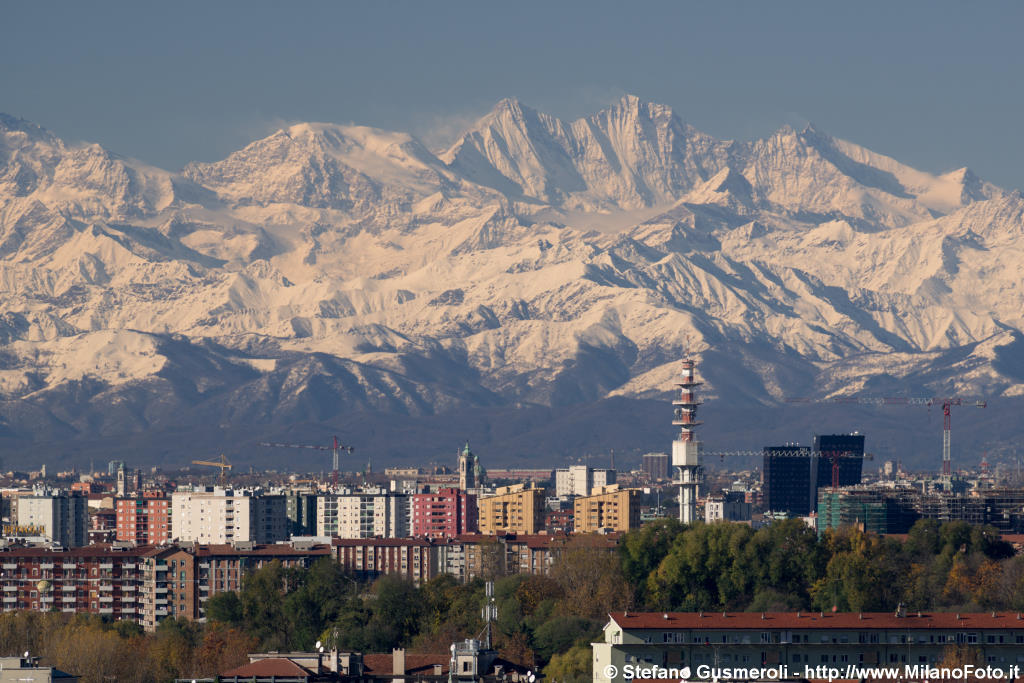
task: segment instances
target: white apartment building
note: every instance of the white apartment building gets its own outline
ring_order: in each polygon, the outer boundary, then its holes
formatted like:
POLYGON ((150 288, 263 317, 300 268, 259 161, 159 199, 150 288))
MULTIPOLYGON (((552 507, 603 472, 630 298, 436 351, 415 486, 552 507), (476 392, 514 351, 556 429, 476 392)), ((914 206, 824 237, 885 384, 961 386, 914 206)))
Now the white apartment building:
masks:
POLYGON ((285 495, 266 495, 259 491, 204 487, 194 490, 180 490, 172 493, 171 537, 173 541, 196 542, 202 544, 225 544, 241 541, 250 541, 254 543, 275 543, 289 538, 285 495))
POLYGON ((396 493, 380 488, 372 488, 359 491, 346 490, 339 493, 319 496, 317 502, 317 535, 350 539, 382 537, 387 538, 397 538, 409 536, 411 527, 411 496, 401 493, 396 493))
POLYGON ((561 498, 572 496, 589 496, 596 488, 609 486, 617 483, 616 471, 609 469, 593 469, 585 465, 574 465, 567 468, 555 469, 555 496, 561 498))
POLYGON ((11 536, 34 536, 43 537, 66 548, 80 547, 88 544, 88 501, 86 497, 78 495, 37 493, 31 496, 22 496, 17 499, 17 521, 9 531, 11 536))

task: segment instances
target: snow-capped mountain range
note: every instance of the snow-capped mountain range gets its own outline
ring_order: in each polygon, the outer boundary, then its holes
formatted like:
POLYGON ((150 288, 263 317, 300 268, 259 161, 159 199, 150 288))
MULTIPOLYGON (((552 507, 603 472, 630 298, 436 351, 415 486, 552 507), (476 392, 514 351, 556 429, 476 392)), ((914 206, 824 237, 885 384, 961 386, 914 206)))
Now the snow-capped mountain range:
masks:
MULTIPOLYGON (((510 434, 473 434, 510 461, 550 448, 562 454, 601 451, 610 441, 552 437, 557 416, 589 411, 574 427, 600 436, 610 417, 667 397, 686 350, 699 357, 709 403, 704 414, 735 415, 763 406, 759 424, 787 433, 767 414, 787 396, 981 396, 1016 407, 1024 389, 1024 198, 984 182, 966 168, 934 176, 808 126, 751 142, 719 141, 687 125, 672 108, 629 97, 592 116, 569 123, 505 99, 446 150, 431 151, 412 135, 357 126, 305 122, 279 131, 214 163, 193 163, 174 174, 89 145, 70 145, 30 122, 0 114, 0 449, 9 467, 28 444, 49 445, 56 459, 131 443, 147 452, 138 459, 174 458, 221 447, 213 433, 253 436, 295 431, 296 439, 344 428, 379 452, 422 459, 403 447, 419 443, 433 458, 465 437, 423 446, 430 421, 480 415, 519 426, 510 434), (202 433, 197 442, 167 436, 202 433)), ((664 448, 672 437, 664 409, 638 435, 623 435, 622 449, 664 448)), ((989 429, 983 447, 1004 451, 1022 428, 1001 422, 1001 431, 989 429)), ((737 427, 708 417, 710 435, 736 435, 737 427)))

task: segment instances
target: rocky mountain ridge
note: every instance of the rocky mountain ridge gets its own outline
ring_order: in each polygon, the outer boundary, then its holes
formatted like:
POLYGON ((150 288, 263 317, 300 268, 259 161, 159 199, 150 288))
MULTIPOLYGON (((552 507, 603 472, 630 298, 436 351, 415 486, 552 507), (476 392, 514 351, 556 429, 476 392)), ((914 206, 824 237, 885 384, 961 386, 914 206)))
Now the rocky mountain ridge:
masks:
MULTIPOLYGON (((27 444, 59 444, 57 458, 83 457, 94 444, 145 443, 145 435, 203 430, 202 445, 147 445, 150 460, 183 459, 185 450, 224 447, 217 434, 280 434, 307 424, 303 438, 329 434, 339 426, 417 424, 398 440, 379 427, 372 449, 414 462, 409 449, 432 423, 478 433, 472 414, 526 426, 515 438, 478 435, 500 458, 528 460, 543 445, 565 454, 662 448, 671 437, 667 414, 651 417, 642 434, 608 436, 592 420, 609 422, 606 408, 646 415, 669 391, 683 353, 698 354, 709 394, 708 441, 792 440, 770 416, 740 433, 727 424, 735 414, 775 408, 787 396, 890 395, 982 395, 1011 404, 1024 392, 1021 309, 1023 200, 962 169, 941 175, 928 174, 808 126, 752 142, 718 141, 687 125, 671 108, 628 97, 592 117, 566 122, 505 99, 443 152, 433 153, 412 136, 357 126, 300 123, 254 142, 220 162, 189 164, 181 173, 163 171, 89 145, 69 145, 34 124, 0 115, 0 451, 19 453, 27 444), (552 428, 556 423, 594 432, 589 442, 552 428)), ((912 459, 929 451, 881 427, 888 417, 855 412, 811 426, 818 431, 874 428, 883 447, 912 459)), ((1017 428, 1004 427, 973 447, 1008 453, 1017 428)))

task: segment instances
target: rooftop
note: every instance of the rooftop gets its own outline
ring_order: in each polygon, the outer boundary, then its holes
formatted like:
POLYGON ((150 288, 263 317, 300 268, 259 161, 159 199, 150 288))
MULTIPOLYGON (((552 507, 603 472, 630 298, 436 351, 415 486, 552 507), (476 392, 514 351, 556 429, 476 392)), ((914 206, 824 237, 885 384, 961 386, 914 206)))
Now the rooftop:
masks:
POLYGON ((908 612, 902 617, 890 612, 841 613, 819 612, 750 613, 744 612, 650 612, 628 613, 616 612, 609 615, 612 620, 624 629, 673 629, 714 630, 737 629, 757 630, 772 629, 833 629, 854 630, 887 629, 1024 629, 1024 615, 1015 612, 970 613, 908 612))

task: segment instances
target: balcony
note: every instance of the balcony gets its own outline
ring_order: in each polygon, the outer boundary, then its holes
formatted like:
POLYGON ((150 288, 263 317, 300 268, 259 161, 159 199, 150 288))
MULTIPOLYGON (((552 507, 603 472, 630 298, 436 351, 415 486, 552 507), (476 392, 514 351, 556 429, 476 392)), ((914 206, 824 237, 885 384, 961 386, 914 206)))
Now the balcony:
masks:
POLYGON ((158 617, 162 616, 166 616, 168 614, 168 610, 166 609, 156 609, 154 613, 154 615, 158 617))
POLYGON ((65 607, 60 610, 64 613, 74 613, 76 612, 76 608, 74 607, 65 607))
POLYGON ((17 585, 4 585, 2 590, 4 591, 2 592, 17 592, 18 589, 17 585))
POLYGON ((122 592, 133 592, 137 590, 137 586, 130 584, 126 584, 128 585, 123 585, 121 588, 122 592))
POLYGON ((54 598, 49 596, 45 596, 40 598, 40 602, 44 604, 51 604, 54 602, 54 598))
POLYGON ((2 563, 2 568, 6 570, 10 570, 17 569, 18 565, 15 563, 2 563))
POLYGON ((73 604, 76 602, 76 598, 72 596, 66 596, 61 598, 61 602, 66 604, 68 603, 73 604))
POLYGON ((73 570, 77 568, 77 565, 74 563, 62 563, 61 567, 62 567, 63 570, 73 570))
POLYGON ((64 592, 74 592, 77 588, 73 585, 65 585, 67 584, 60 586, 60 590, 64 592))
POLYGON ((4 596, 2 599, 3 603, 16 603, 18 599, 16 596, 4 596))
POLYGON ((99 590, 107 592, 112 591, 114 587, 113 584, 102 584, 99 586, 99 590))
POLYGON ((55 565, 53 564, 55 563, 44 563, 39 566, 43 570, 53 570, 55 565))
POLYGON ((102 563, 99 565, 99 569, 104 570, 111 570, 113 569, 113 565, 112 561, 107 563, 102 563))
POLYGON ((111 596, 100 596, 99 598, 99 602, 102 603, 112 603, 113 601, 113 597, 111 596))
POLYGON ((114 611, 112 607, 102 607, 97 611, 101 614, 113 614, 114 611))
POLYGON ((165 587, 155 587, 154 592, 158 595, 163 595, 167 593, 169 588, 165 587))

